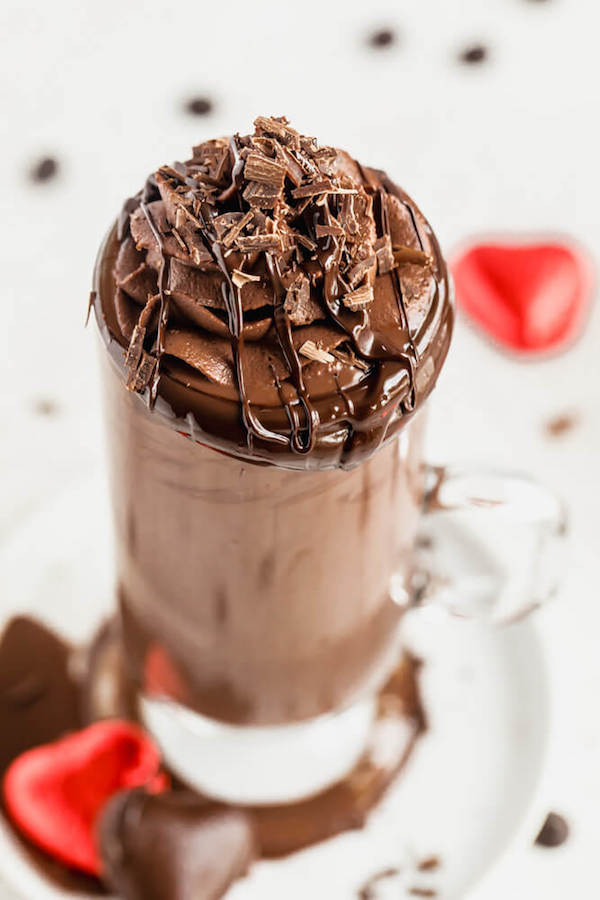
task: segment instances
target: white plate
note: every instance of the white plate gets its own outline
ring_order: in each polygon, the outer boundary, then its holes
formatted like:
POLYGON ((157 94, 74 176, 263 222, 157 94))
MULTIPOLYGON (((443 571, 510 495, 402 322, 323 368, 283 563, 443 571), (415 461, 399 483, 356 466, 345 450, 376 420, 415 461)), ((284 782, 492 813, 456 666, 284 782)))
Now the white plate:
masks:
MULTIPOLYGON (((480 624, 452 621, 436 609, 424 609, 411 616, 406 625, 407 642, 424 658, 423 687, 430 726, 401 777, 362 830, 348 833, 281 861, 258 863, 248 878, 236 884, 228 896, 236 900, 304 900, 308 897, 350 900, 369 876, 388 867, 403 867, 404 876, 381 883, 380 897, 401 897, 411 885, 435 888, 443 900, 462 900, 486 872, 488 876, 510 846, 532 841, 544 813, 536 798, 544 765, 549 725, 549 703, 546 674, 540 644, 531 620, 496 630, 480 624), (438 872, 415 875, 413 861, 434 854, 443 862, 438 872)), ((0 625, 18 611, 34 614, 72 640, 85 640, 111 605, 111 559, 106 490, 100 479, 76 487, 43 509, 0 548, 0 625)), ((18 897, 53 900, 68 896, 37 875, 7 829, 0 829, 0 873, 18 897)))

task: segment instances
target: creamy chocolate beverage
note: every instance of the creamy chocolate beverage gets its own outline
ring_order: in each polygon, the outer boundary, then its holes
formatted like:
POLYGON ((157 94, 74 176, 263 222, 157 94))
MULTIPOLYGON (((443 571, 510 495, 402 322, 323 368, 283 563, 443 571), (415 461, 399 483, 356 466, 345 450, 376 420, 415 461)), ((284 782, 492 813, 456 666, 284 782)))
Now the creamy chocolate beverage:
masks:
POLYGON ((102 361, 116 528, 117 568, 123 654, 130 677, 145 696, 164 696, 215 720, 249 725, 297 722, 345 707, 383 683, 397 660, 399 606, 395 601, 410 577, 411 553, 421 501, 422 408, 445 360, 452 329, 452 307, 447 270, 431 228, 410 198, 383 173, 360 165, 345 153, 298 134, 284 118, 258 118, 253 135, 208 141, 194 148, 191 160, 158 169, 139 194, 129 200, 100 251, 92 300, 104 346, 102 361))

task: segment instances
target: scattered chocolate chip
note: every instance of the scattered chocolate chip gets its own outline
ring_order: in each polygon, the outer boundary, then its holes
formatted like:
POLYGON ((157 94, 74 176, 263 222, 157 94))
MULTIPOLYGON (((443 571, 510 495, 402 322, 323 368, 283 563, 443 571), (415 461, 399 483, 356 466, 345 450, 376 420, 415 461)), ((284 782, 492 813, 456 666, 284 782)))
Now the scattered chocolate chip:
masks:
POLYGON ((474 44, 467 47, 459 53, 459 61, 465 64, 478 64, 483 62, 487 59, 488 51, 484 45, 480 44, 474 44))
POLYGON ((57 160, 52 157, 43 157, 36 162, 32 167, 30 171, 30 178, 33 182, 40 183, 48 181, 57 175, 59 167, 57 160))
POLYGON ((255 855, 255 842, 249 817, 244 812, 207 801, 190 792, 183 792, 149 795, 142 790, 120 792, 108 803, 101 816, 98 833, 104 876, 108 886, 124 900, 189 900, 213 900, 224 895, 233 881, 246 874, 255 855))
POLYGON ((381 28, 372 32, 369 36, 367 41, 370 46, 378 49, 387 48, 393 45, 397 42, 397 33, 391 28, 381 28))
POLYGON ((202 116, 209 115, 213 110, 214 106, 212 101, 208 98, 204 96, 197 96, 199 97, 190 98, 185 105, 185 110, 192 115, 202 116))
POLYGON ((536 845, 548 848, 555 848, 565 843, 569 836, 569 827, 565 819, 560 815, 554 812, 550 812, 535 841, 536 845))
POLYGON ((36 414, 47 417, 54 417, 59 413, 60 409, 59 405, 56 402, 49 398, 38 398, 33 405, 33 409, 36 414))
POLYGON ((439 857, 435 856, 430 856, 421 860, 417 865, 417 870, 421 872, 435 871, 440 868, 441 863, 439 857))
POLYGON ((379 882, 395 877, 400 874, 400 869, 394 867, 390 867, 376 873, 367 880, 358 891, 358 896, 359 900, 375 900, 376 896, 377 896, 376 887, 379 882))
POLYGON ((545 423, 545 430, 548 437, 555 438, 560 437, 575 428, 579 421, 579 416, 575 413, 563 413, 552 418, 545 423))

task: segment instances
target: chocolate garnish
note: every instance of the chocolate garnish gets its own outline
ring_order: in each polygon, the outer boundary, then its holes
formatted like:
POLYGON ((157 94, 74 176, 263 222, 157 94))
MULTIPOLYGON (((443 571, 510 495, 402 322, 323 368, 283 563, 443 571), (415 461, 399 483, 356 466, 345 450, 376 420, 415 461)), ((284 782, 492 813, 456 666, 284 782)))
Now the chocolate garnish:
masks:
POLYGON ((52 157, 43 157, 34 164, 30 171, 30 177, 33 182, 42 183, 50 180, 57 175, 59 167, 57 160, 52 157))
MULTIPOLYGON (((286 449, 306 455, 337 426, 330 410, 321 415, 315 398, 344 395, 335 409, 348 436, 340 463, 345 466, 359 444, 367 455, 397 428, 403 415, 413 410, 417 400, 416 375, 420 364, 414 339, 415 331, 448 297, 445 272, 433 236, 406 197, 381 173, 365 169, 345 154, 298 133, 283 117, 258 117, 254 134, 208 141, 195 147, 192 159, 159 168, 139 196, 129 203, 131 238, 121 226, 121 242, 114 275, 119 290, 115 295, 116 317, 127 345, 126 384, 155 404, 167 355, 199 371, 232 371, 218 341, 229 338, 234 377, 215 381, 236 392, 248 456, 264 457, 286 449), (333 346, 317 347, 330 355, 304 379, 300 347, 308 338, 295 332, 318 321, 336 335, 345 334, 344 358, 332 356, 333 346), (375 392, 364 391, 360 403, 347 402, 345 394, 364 378, 374 378, 375 392), (260 343, 267 366, 252 367, 248 342, 260 343), (135 327, 149 296, 158 297, 152 317, 135 327), (168 337, 173 330, 187 333, 185 341, 168 337), (277 400, 284 419, 270 412, 277 400), (206 365, 212 347, 216 365, 206 365)), ((196 391, 202 386, 198 379, 190 379, 168 360, 168 376, 196 391)), ((423 383, 425 396, 435 380, 436 367, 423 383)))
POLYGON ((550 812, 547 817, 535 841, 536 845, 548 848, 555 848, 565 843, 569 836, 569 827, 564 817, 559 814, 554 812, 550 812))
POLYGON ((104 881, 124 900, 215 900, 224 895, 233 882, 246 874, 255 856, 255 843, 249 817, 244 812, 207 801, 189 792, 149 795, 141 790, 119 793, 109 802, 101 817, 98 830, 104 881))
POLYGON ((434 898, 438 896, 438 892, 434 889, 417 886, 413 886, 408 888, 408 894, 411 896, 425 898, 434 898))

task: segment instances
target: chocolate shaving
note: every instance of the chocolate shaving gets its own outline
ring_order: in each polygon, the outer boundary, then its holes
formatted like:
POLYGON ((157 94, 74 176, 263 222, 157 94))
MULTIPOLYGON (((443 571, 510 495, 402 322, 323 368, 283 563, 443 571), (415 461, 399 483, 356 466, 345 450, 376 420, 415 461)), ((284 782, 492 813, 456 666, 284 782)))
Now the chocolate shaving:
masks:
POLYGON ((241 233, 253 218, 253 211, 249 211, 238 219, 226 233, 223 237, 223 245, 227 248, 231 247, 241 233))
POLYGON ((244 175, 247 180, 262 183, 278 189, 282 190, 286 171, 286 167, 276 160, 270 158, 258 152, 254 151, 247 156, 244 169, 244 175))
POLYGON ((375 255, 370 255, 355 264, 346 275, 346 279, 351 289, 353 289, 362 281, 366 273, 375 265, 376 261, 375 255))
POLYGON ((148 386, 152 380, 157 360, 145 351, 142 351, 141 359, 136 369, 132 369, 129 373, 126 385, 129 390, 133 392, 143 392, 148 386))
POLYGON ((259 116, 254 121, 254 125, 258 134, 262 133, 276 137, 283 143, 295 148, 300 147, 300 140, 298 132, 289 127, 289 121, 284 117, 269 117, 259 116))
POLYGON ((253 251, 265 252, 278 251, 281 249, 281 239, 278 234, 268 233, 258 233, 256 234, 237 238, 236 245, 240 251, 245 253, 253 251))
POLYGON ((298 199, 315 196, 320 194, 335 193, 341 192, 345 193, 349 193, 349 191, 341 191, 341 189, 336 190, 330 180, 322 180, 313 182, 292 190, 292 197, 298 199))
POLYGON ((143 351, 143 346, 146 334, 146 328, 137 323, 134 328, 127 352, 125 361, 125 365, 130 372, 136 370, 140 362, 143 351))
POLYGON ((375 242, 374 246, 378 269, 379 274, 387 274, 395 267, 396 263, 393 253, 390 235, 386 234, 375 242))
POLYGON ((370 369, 370 365, 365 361, 356 356, 352 350, 346 351, 336 349, 332 349, 330 352, 337 360, 343 364, 357 368, 363 371, 367 371, 370 369))
POLYGON ((251 181, 247 186, 243 192, 243 197, 250 206, 262 209, 273 208, 279 198, 281 193, 281 189, 274 185, 251 181))
POLYGON ((345 306, 352 311, 357 311, 363 309, 371 304, 374 299, 373 287, 370 285, 364 285, 347 294, 342 297, 342 301, 345 306))
POLYGON ((234 284, 241 289, 243 286, 249 282, 257 282, 261 280, 260 276, 251 274, 237 269, 234 269, 231 277, 234 284))
POLYGON ((319 348, 313 341, 309 340, 304 342, 299 349, 299 353, 311 360, 323 363, 335 362, 335 357, 330 353, 319 348))
POLYGON ((408 263, 424 266, 431 263, 431 258, 424 251, 410 247, 393 245, 393 254, 396 265, 402 265, 408 263))
POLYGON ((344 230, 334 219, 331 223, 324 225, 318 223, 315 227, 315 233, 317 238, 327 237, 331 235, 336 236, 344 236, 344 230))
POLYGON ((324 314, 319 303, 311 298, 310 291, 310 283, 306 275, 302 273, 287 291, 284 303, 284 308, 291 322, 295 325, 306 325, 311 323, 317 319, 324 317, 324 314))

